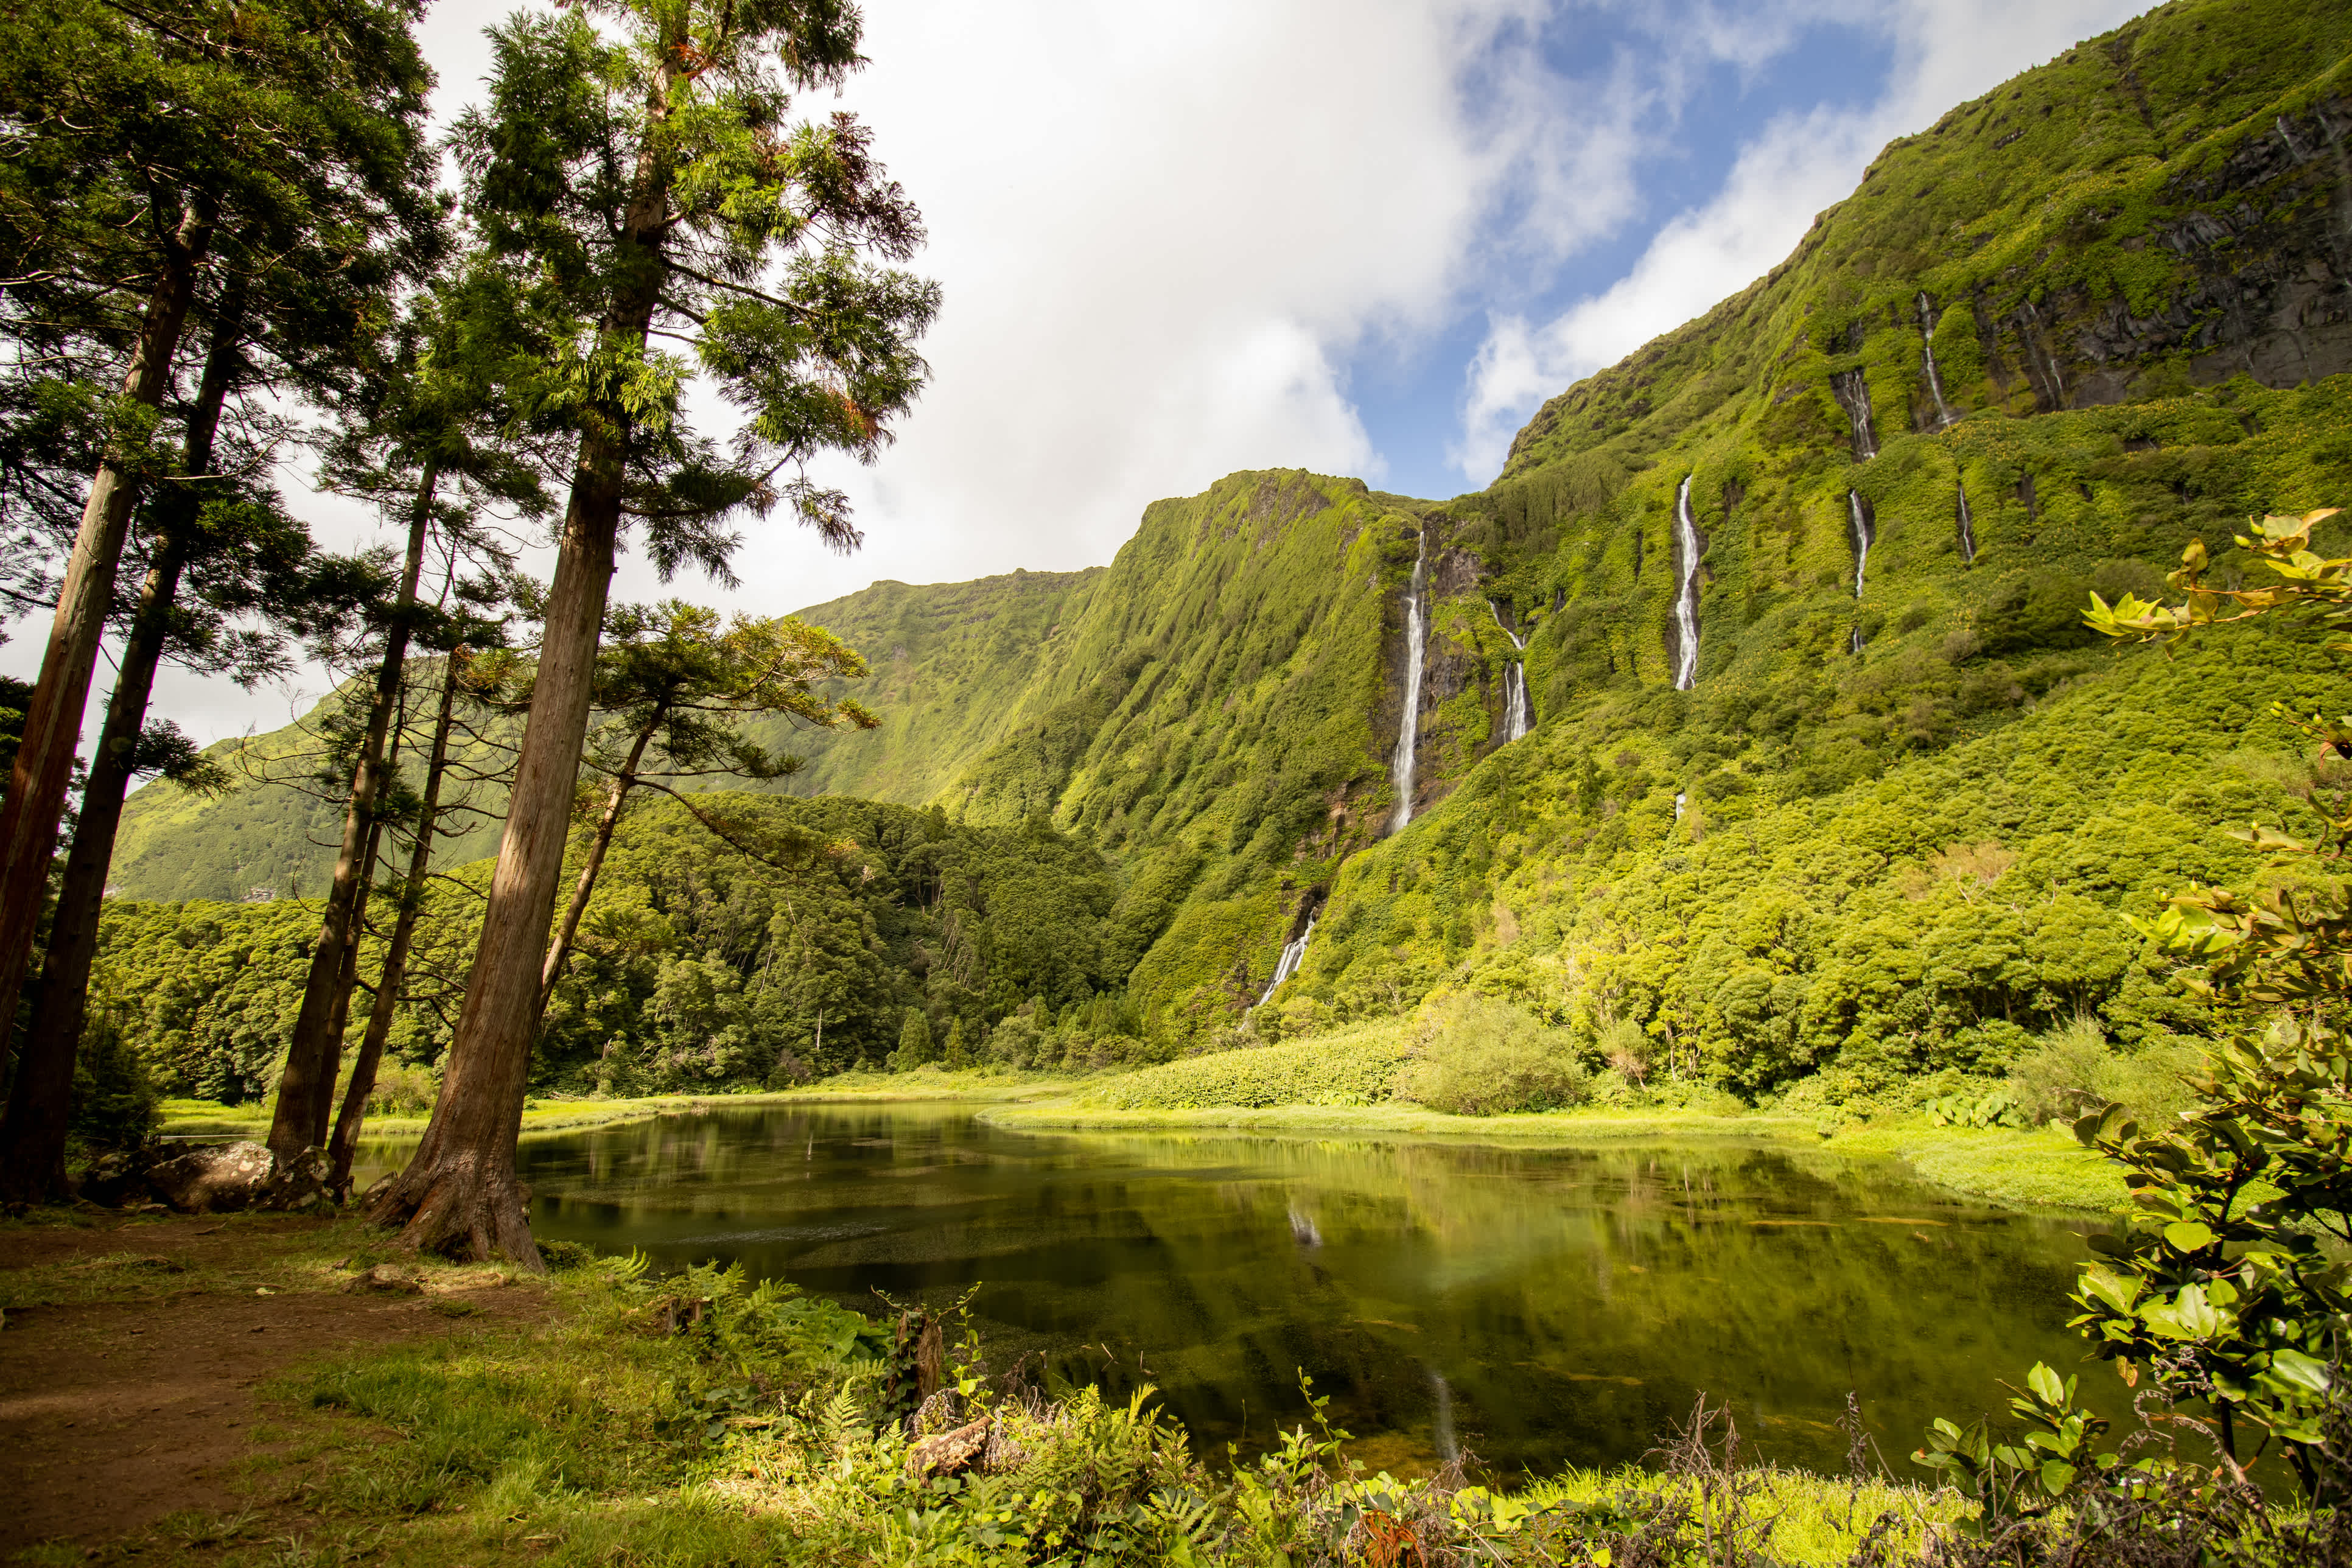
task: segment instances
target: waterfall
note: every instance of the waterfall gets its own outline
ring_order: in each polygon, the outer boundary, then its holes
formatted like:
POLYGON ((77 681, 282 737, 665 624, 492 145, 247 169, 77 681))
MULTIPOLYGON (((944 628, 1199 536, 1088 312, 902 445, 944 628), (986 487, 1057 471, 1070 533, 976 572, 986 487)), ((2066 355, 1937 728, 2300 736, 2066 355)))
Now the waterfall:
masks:
MULTIPOLYGON (((1849 490, 1850 524, 1855 553, 1854 595, 1858 602, 1863 595, 1865 582, 1867 556, 1874 539, 1874 528, 1867 505, 1856 491, 1849 490)), ((1864 646, 1864 637, 1857 623, 1851 630, 1849 652, 1859 654, 1864 646)))
POLYGON ((1425 592, 1427 528, 1420 535, 1420 544, 1406 601, 1407 666, 1403 711, 1392 766, 1396 804, 1391 832, 1402 831, 1412 817, 1419 704, 1423 673, 1425 633, 1423 600, 1425 592))
POLYGON ((1857 368, 1832 374, 1830 380, 1833 396, 1849 416, 1854 455, 1861 459, 1874 458, 1877 454, 1872 422, 1874 416, 1865 371, 1857 368))
POLYGON ((1863 595, 1865 583, 1867 556, 1874 540, 1874 528, 1866 505, 1856 490, 1849 490, 1850 526, 1855 554, 1854 596, 1859 600, 1863 595))
MULTIPOLYGON (((1528 700, 1523 658, 1507 667, 1505 677, 1506 717, 1506 744, 1524 738, 1532 728, 1531 707, 1528 700)), ((1489 599, 1490 614, 1517 650, 1524 654, 1525 640, 1503 621, 1497 605, 1489 599)))
POLYGON ((1958 500, 1958 538, 1964 563, 1972 563, 1977 552, 1977 547, 1973 533, 1972 520, 1964 483, 1958 483, 1956 487, 1958 500))
POLYGON ((1937 429, 1945 428, 1956 421, 1948 405, 1941 388, 1938 369, 1933 352, 1931 338, 1938 317, 1932 310, 1927 294, 1923 290, 1918 293, 1916 301, 1923 339, 1923 353, 1926 374, 1937 413, 1937 429))
POLYGON ((1263 1005, 1282 984, 1297 973, 1311 938, 1317 918, 1311 915, 1305 930, 1283 949, 1274 975, 1255 1005, 1263 1005))
POLYGON ((1697 605, 1701 541, 1688 500, 1695 475, 1690 475, 1681 483, 1676 500, 1676 534, 1683 565, 1675 605, 1677 647, 1673 684, 1676 690, 1690 690, 1695 685, 1699 637, 1697 605))

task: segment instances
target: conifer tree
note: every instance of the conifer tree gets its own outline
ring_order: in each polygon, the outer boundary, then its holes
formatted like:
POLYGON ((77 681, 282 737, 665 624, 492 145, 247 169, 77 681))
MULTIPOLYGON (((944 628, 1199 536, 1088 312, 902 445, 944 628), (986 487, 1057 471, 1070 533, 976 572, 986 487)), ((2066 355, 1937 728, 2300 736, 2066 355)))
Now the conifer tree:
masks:
POLYGON ((961 1068, 969 1064, 969 1054, 964 1020, 961 1017, 951 1020, 941 1054, 942 1064, 950 1069, 961 1068))
POLYGON ((625 605, 611 613, 598 662, 593 705, 611 716, 592 736, 586 755, 609 782, 590 835, 583 865, 541 967, 541 1013, 564 966, 610 843, 635 791, 643 788, 671 795, 699 817, 704 816, 679 787, 721 777, 775 779, 798 770, 800 758, 772 752, 746 738, 740 727, 744 720, 772 716, 819 728, 873 727, 879 721, 852 699, 828 702, 811 689, 814 683, 864 677, 864 659, 830 634, 790 617, 738 616, 723 626, 716 611, 674 600, 654 606, 625 605))
POLYGON ((430 226, 423 121, 430 79, 409 32, 414 8, 396 0, 168 0, 142 9, 86 0, 36 0, 0 16, 0 117, 11 155, 0 161, 0 276, 15 317, 115 342, 118 387, 100 421, 103 430, 0 815, 0 1020, 13 1017, 42 911, 68 773, 134 504, 144 479, 171 449, 152 437, 216 239, 286 259, 319 247, 307 264, 319 274, 392 229, 430 226))
POLYGON ((910 1070, 930 1059, 932 1045, 929 1018, 921 1008, 909 1008, 907 1014, 898 1047, 892 1056, 890 1065, 895 1071, 910 1070))
POLYGON ((396 587, 374 616, 374 679, 353 741, 342 833, 274 1111, 268 1144, 281 1161, 327 1142, 342 1031, 335 1020, 347 1015, 354 973, 352 969, 380 803, 388 786, 387 741, 412 639, 435 611, 417 597, 428 548, 436 530, 479 547, 469 521, 479 504, 501 503, 531 516, 543 510, 543 496, 530 450, 501 439, 508 412, 497 397, 495 364, 513 348, 510 304, 495 272, 484 268, 463 274, 422 296, 400 341, 373 380, 366 406, 331 458, 327 476, 335 489, 371 499, 404 522, 405 544, 396 587))
POLYGON ((911 404, 926 370, 911 345, 937 310, 936 287, 867 258, 904 259, 921 238, 917 212, 872 157, 868 133, 850 116, 790 124, 791 91, 838 84, 858 65, 859 16, 846 0, 604 0, 551 16, 519 16, 496 31, 489 104, 457 130, 470 217, 492 255, 506 264, 541 346, 512 367, 509 395, 539 423, 578 439, 528 720, 478 946, 432 1121, 409 1166, 379 1194, 371 1212, 415 1247, 537 1261, 513 1167, 542 973, 611 576, 625 524, 640 523, 647 554, 665 574, 689 561, 722 575, 734 541, 726 520, 785 503, 832 545, 855 545, 845 498, 809 479, 802 465, 826 449, 875 457, 887 422, 911 404), (698 371, 746 418, 724 446, 688 426, 682 392, 698 371), (692 363, 659 345, 689 343, 692 363))

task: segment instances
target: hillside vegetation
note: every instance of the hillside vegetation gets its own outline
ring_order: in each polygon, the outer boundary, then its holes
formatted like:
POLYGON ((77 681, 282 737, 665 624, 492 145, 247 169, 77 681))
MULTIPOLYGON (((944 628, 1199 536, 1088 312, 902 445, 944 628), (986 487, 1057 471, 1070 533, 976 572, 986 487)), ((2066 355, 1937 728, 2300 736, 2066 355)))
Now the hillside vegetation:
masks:
MULTIPOLYGON (((1488 490, 1433 503, 1292 470, 1233 475, 1196 498, 1155 503, 1108 568, 927 587, 886 583, 805 613, 866 653, 877 731, 770 738, 811 758, 780 790, 879 799, 773 808, 854 849, 824 863, 824 931, 782 939, 773 873, 706 846, 661 813, 626 829, 553 1023, 550 1080, 659 1088, 697 1048, 737 1079, 885 1055, 918 1014, 933 1038, 1012 1030, 999 1058, 1150 1062, 1233 1041, 1291 940, 1315 922, 1302 968, 1248 1019, 1251 1037, 1313 1037, 1467 989, 1516 1005, 1592 1073, 1833 1102, 1992 1079, 2066 1030, 2128 1055, 2202 1030, 2200 1007, 2120 919, 2191 880, 2244 885, 2258 863, 2226 828, 2297 823, 2318 775, 2272 705, 2305 714, 2340 700, 2341 678, 2316 634, 2284 622, 2165 652, 2100 646, 2080 619, 2090 593, 2153 595, 2189 539, 2219 550, 2249 512, 2303 510, 2352 496, 2352 248, 2343 216, 2352 14, 2302 0, 2177 0, 1893 143, 1787 260, 1748 289, 1546 404, 1488 490), (1398 834, 1391 763, 1406 697, 1405 597, 1425 552, 1429 628, 1413 822, 1398 834), (1507 690, 1521 660, 1537 728, 1507 744, 1507 690), (1685 582, 1695 584, 1695 651, 1675 612, 1685 582), (760 989, 800 964, 790 995, 760 989)), ((253 866, 322 865, 316 821, 265 789, 197 806, 156 785, 135 801, 117 881, 138 898, 236 895, 253 866), (223 872, 217 843, 262 844, 223 872)))

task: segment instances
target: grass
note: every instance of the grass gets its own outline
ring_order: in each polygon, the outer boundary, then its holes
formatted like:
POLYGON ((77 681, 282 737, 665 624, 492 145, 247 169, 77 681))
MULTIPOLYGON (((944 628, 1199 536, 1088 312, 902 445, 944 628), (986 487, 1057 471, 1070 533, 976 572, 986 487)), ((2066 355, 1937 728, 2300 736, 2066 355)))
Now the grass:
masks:
POLYGON ((1728 1138, 1791 1143, 1833 1152, 1898 1159, 1937 1186, 2007 1207, 2102 1211, 2122 1203, 2126 1192, 2118 1172, 2061 1131, 2038 1130, 1936 1128, 1916 1113, 1842 1127, 1814 1116, 1661 1105, 1590 1104, 1568 1110, 1489 1116, 1458 1116, 1389 1097, 1406 1048, 1403 1027, 1388 1022, 1288 1044, 1220 1052, 1087 1083, 1057 1097, 992 1105, 981 1118, 1007 1131, 1213 1131, 1276 1136, 1342 1134, 1380 1139, 1462 1141, 1517 1145, 1728 1138))
MULTIPOLYGON (((807 1088, 774 1092, 664 1095, 617 1099, 555 1098, 528 1100, 521 1121, 522 1137, 564 1132, 665 1115, 688 1114, 717 1108, 825 1101, 905 1101, 947 1100, 995 1102, 1069 1090, 1073 1081, 1060 1075, 1016 1074, 973 1069, 953 1072, 929 1066, 907 1074, 844 1073, 807 1088)), ((271 1108, 267 1101, 237 1105, 191 1099, 163 1100, 162 1134, 173 1138, 257 1137, 268 1131, 271 1108)), ((428 1123, 429 1114, 371 1116, 364 1130, 369 1138, 420 1137, 428 1123)))

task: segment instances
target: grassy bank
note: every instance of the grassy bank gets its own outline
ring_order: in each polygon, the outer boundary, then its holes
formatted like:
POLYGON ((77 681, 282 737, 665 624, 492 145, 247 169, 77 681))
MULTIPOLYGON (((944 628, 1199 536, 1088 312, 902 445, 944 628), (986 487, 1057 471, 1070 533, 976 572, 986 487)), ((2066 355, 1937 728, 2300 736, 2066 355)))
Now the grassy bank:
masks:
MULTIPOLYGON (((908 1102, 948 1100, 989 1104, 1071 1092, 1074 1081, 1060 1075, 960 1072, 927 1068, 908 1074, 845 1073, 805 1088, 775 1092, 601 1099, 547 1098, 527 1100, 520 1126, 523 1137, 575 1131, 666 1115, 691 1114, 712 1110, 803 1103, 908 1102)), ((268 1130, 272 1107, 266 1101, 236 1105, 200 1100, 173 1099, 162 1102, 162 1135, 173 1138, 259 1138, 268 1130)), ((420 1137, 430 1117, 423 1112, 370 1116, 365 1129, 368 1138, 420 1137)))
POLYGON ((247 1412, 184 1461, 231 1476, 228 1506, 184 1509, 121 1537, 104 1514, 76 1542, 36 1548, 21 1561, 231 1564, 383 1561, 435 1568, 463 1563, 1249 1563, 1370 1561, 1381 1542, 1417 1543, 1404 1561, 1524 1563, 1678 1560, 1732 1533, 1782 1564, 1844 1563, 1869 1536, 1906 1558, 1958 1503, 1884 1475, 1837 1480, 1784 1469, 1726 1469, 1703 1446, 1683 1445, 1675 1476, 1633 1468, 1518 1479, 1495 1492, 1454 1478, 1367 1474, 1350 1462, 1345 1435, 1307 1427, 1280 1453, 1234 1467, 1210 1465, 1148 1401, 1108 1405, 1088 1387, 1049 1397, 950 1342, 942 1381, 928 1377, 882 1327, 827 1304, 709 1270, 655 1280, 629 1262, 577 1258, 543 1281, 497 1270, 414 1265, 423 1294, 384 1304, 343 1288, 380 1256, 383 1238, 350 1221, 144 1221, 0 1278, 11 1312, 67 1312, 83 1334, 165 1333, 174 1314, 277 1311, 315 1326, 310 1336, 235 1336, 234 1350, 283 1343, 283 1358, 247 1412), (912 1460, 906 1412, 935 1385, 913 1427, 923 1435, 981 1421, 987 1443, 962 1475, 932 1474, 912 1460), (337 1344, 320 1315, 341 1308, 355 1321, 393 1310, 446 1324, 394 1344, 337 1344))

